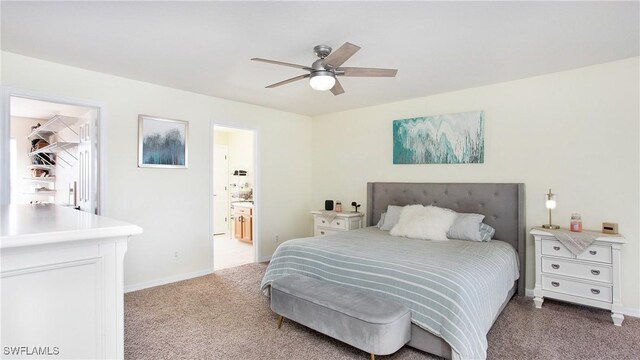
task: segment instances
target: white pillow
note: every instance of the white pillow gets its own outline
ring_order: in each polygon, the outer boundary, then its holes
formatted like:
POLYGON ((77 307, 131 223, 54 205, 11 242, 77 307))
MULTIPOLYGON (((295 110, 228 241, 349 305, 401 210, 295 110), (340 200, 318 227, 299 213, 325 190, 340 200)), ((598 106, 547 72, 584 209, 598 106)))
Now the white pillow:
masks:
POLYGON ((403 208, 402 206, 389 205, 382 225, 380 228, 381 230, 390 231, 393 227, 398 221, 400 217, 400 214, 403 208))
POLYGON ((483 241, 482 235, 480 231, 480 226, 485 216, 480 214, 470 213, 457 213, 455 221, 447 233, 447 238, 454 239, 476 241, 483 241))
POLYGON ((383 212, 381 215, 381 217, 379 221, 376 226, 377 228, 381 228, 384 223, 385 218, 386 216, 386 212, 383 212))
POLYGON ((432 206, 412 205, 404 207, 401 213, 398 223, 391 229, 390 234, 393 236, 400 236, 412 238, 439 241, 448 241, 447 232, 455 220, 457 214, 450 210, 432 206))

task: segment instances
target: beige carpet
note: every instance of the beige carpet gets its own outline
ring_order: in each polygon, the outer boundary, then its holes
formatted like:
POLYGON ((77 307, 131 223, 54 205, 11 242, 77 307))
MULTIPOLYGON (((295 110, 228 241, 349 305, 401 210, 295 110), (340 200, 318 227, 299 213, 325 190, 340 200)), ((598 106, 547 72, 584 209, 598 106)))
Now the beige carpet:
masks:
MULTIPOLYGON (((259 286, 266 264, 250 264, 220 271, 212 275, 126 294, 125 299, 125 358, 133 359, 368 359, 368 354, 286 320, 281 330, 276 330, 276 317, 269 309, 268 299, 260 294, 259 286)), ((627 317, 622 327, 613 326, 608 312, 551 301, 546 301, 541 310, 535 309, 530 298, 514 298, 489 332, 488 359, 640 359, 640 319, 627 317)), ((376 357, 380 359, 433 359, 428 354, 406 347, 392 355, 376 357)))

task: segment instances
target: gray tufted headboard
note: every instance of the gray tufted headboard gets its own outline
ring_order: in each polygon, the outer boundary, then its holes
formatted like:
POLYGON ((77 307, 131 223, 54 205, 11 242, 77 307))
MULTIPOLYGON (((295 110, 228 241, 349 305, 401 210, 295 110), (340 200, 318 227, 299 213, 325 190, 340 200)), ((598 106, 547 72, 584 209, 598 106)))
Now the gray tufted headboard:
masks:
POLYGON ((518 283, 518 295, 524 295, 525 287, 525 243, 526 239, 525 216, 525 203, 524 184, 520 183, 397 183, 376 182, 367 184, 367 226, 373 226, 378 222, 382 213, 386 211, 388 205, 397 205, 401 206, 413 204, 431 205, 448 208, 458 212, 477 213, 485 215, 484 222, 496 229, 495 238, 512 244, 519 254, 520 276, 518 283))

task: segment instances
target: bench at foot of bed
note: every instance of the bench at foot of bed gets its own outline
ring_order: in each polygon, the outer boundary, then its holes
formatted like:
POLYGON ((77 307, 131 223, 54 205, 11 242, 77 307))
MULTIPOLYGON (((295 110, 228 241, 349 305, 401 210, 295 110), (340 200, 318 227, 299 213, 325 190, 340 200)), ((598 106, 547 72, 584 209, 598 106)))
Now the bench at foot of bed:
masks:
POLYGON ((371 354, 371 360, 375 359, 375 355, 387 355, 395 352, 409 341, 411 335, 410 310, 403 305, 362 292, 356 289, 338 286, 331 283, 299 275, 287 275, 271 282, 271 309, 279 315, 278 328, 281 327, 283 317, 292 320, 371 354))

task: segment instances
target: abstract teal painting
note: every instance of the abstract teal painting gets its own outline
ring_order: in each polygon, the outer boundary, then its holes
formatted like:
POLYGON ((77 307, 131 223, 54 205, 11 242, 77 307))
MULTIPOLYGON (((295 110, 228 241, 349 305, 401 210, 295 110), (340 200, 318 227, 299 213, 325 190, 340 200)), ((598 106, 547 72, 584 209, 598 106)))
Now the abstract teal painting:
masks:
POLYGON ((460 113, 430 116, 397 120, 393 120, 393 164, 451 164, 484 163, 484 111, 478 111, 460 113))

